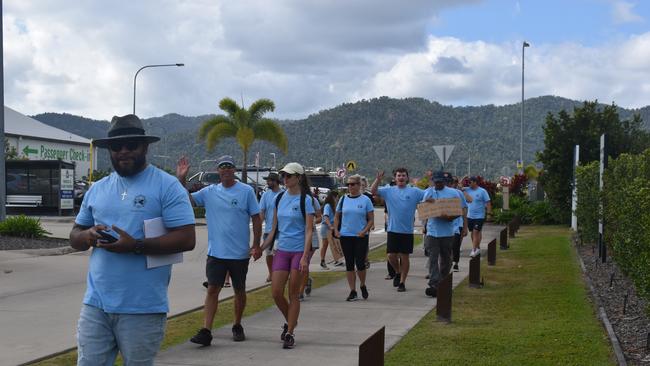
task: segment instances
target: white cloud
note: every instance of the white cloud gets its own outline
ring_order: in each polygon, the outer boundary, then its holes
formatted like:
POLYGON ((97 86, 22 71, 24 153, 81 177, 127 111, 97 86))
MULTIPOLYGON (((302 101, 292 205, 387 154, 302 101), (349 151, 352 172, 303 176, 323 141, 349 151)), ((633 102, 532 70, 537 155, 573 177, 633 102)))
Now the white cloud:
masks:
POLYGON ((619 0, 614 0, 612 3, 612 15, 615 23, 619 24, 623 23, 627 23, 640 22, 644 20, 642 17, 634 13, 634 8, 635 4, 627 1, 619 0))
MULTIPOLYGON (((517 103, 520 99, 521 87, 521 49, 520 42, 509 44, 490 44, 482 41, 466 42, 450 37, 439 38, 431 36, 429 40, 427 50, 402 56, 390 69, 377 73, 358 89, 353 98, 367 98, 382 95, 397 97, 419 96, 438 101, 444 104, 461 105, 503 104, 517 103), (445 69, 438 66, 441 62, 450 64, 463 72, 451 68, 445 69)), ((544 95, 556 95, 579 100, 599 100, 606 103, 613 102, 625 107, 638 107, 648 105, 650 83, 643 80, 650 80, 650 32, 616 44, 610 44, 597 47, 587 47, 572 43, 531 45, 526 51, 525 76, 525 94, 527 98, 544 95)))
MULTIPOLYGON (((385 95, 400 97, 420 96, 453 105, 518 102, 520 91, 521 40, 501 44, 427 35, 437 24, 441 10, 477 1, 444 1, 412 0, 407 5, 391 0, 327 1, 276 0, 272 2, 257 0, 226 1, 206 0, 115 0, 110 2, 71 0, 65 5, 45 0, 5 0, 4 5, 5 103, 24 113, 65 112, 109 120, 113 115, 130 113, 132 107, 133 73, 145 64, 185 62, 184 68, 147 69, 138 76, 137 113, 146 117, 173 112, 192 115, 216 112, 218 100, 227 95, 236 99, 243 93, 245 103, 264 97, 274 99, 277 108, 273 116, 281 118, 298 118, 341 103, 385 95)), ((534 44, 526 52, 526 96, 555 94, 578 99, 614 100, 622 106, 638 106, 648 104, 650 87, 640 83, 650 79, 650 34, 641 34, 620 43, 591 48, 570 44, 534 44)))

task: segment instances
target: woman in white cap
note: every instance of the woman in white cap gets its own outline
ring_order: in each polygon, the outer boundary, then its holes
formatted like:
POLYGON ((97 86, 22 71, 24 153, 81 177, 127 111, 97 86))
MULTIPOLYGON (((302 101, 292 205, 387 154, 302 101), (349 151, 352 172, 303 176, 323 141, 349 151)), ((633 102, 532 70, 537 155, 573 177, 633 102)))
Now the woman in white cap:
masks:
POLYGON ((276 249, 272 269, 272 295, 277 307, 286 319, 281 336, 284 349, 294 348, 294 330, 296 326, 300 310, 299 293, 304 274, 308 271, 314 222, 315 210, 311 197, 309 183, 303 167, 297 163, 289 163, 279 171, 284 180, 286 191, 277 195, 273 224, 273 228, 262 245, 262 249, 269 247, 277 234, 276 249), (288 281, 288 299, 283 295, 288 281))

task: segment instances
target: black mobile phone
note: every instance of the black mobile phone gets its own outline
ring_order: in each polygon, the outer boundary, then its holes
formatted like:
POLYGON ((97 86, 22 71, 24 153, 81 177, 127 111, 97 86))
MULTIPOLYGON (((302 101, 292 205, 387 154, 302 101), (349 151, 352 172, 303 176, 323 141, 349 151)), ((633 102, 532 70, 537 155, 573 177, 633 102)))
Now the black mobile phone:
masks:
POLYGON ((112 243, 117 241, 118 239, 115 237, 109 234, 108 232, 100 230, 97 230, 97 233, 102 237, 99 239, 98 240, 105 243, 112 243))

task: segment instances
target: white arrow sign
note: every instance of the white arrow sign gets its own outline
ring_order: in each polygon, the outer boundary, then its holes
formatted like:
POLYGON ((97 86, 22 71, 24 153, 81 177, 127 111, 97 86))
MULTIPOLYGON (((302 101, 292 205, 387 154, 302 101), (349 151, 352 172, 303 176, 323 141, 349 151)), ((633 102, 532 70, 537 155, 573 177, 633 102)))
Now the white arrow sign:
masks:
POLYGON ((439 145, 433 147, 436 153, 441 161, 443 165, 447 162, 455 146, 456 145, 439 145))

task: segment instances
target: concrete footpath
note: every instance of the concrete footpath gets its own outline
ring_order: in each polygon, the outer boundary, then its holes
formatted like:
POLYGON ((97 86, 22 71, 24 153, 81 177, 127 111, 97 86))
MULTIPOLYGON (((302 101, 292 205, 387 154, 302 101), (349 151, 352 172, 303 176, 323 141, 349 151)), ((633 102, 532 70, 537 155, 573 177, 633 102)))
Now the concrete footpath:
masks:
MULTIPOLYGON (((436 306, 436 299, 425 296, 424 292, 427 285, 423 247, 415 249, 411 264, 411 272, 407 281, 407 291, 399 294, 389 281, 384 280, 386 271, 384 263, 371 266, 367 278, 367 285, 370 295, 369 299, 352 302, 345 302, 349 289, 345 279, 315 290, 301 306, 301 313, 295 333, 296 347, 291 350, 282 349, 280 338, 281 327, 285 320, 275 306, 246 318, 242 322, 247 338, 246 342, 232 342, 231 324, 213 331, 214 338, 212 346, 204 347, 188 342, 159 353, 155 365, 258 365, 262 363, 266 366, 302 364, 339 365, 358 365, 358 346, 382 326, 386 326, 385 352, 390 349, 429 312, 436 306)), ((454 273, 454 288, 468 275, 468 251, 470 244, 467 238, 464 242, 459 272, 454 273)), ((482 246, 484 259, 488 241, 497 237, 501 227, 485 226, 482 246)))

